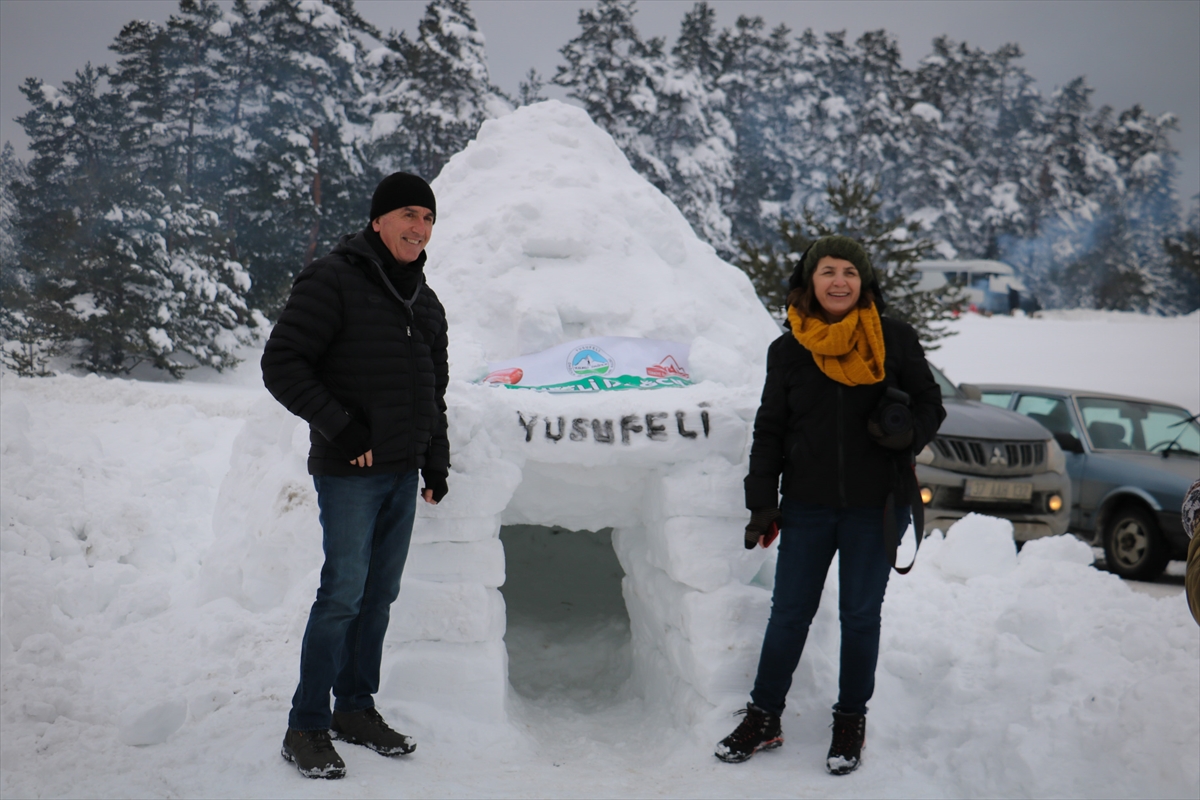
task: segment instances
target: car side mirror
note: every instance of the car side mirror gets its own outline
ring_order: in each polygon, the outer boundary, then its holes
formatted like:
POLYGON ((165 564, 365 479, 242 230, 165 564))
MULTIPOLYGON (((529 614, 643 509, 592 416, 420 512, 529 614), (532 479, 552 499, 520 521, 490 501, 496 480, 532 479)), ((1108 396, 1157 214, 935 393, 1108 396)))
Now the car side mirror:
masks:
POLYGON ((976 401, 982 401, 982 391, 978 386, 967 383, 960 383, 958 386, 959 389, 968 399, 976 401))
POLYGON ((1081 441, 1075 436, 1069 433, 1057 432, 1052 434, 1056 441, 1063 450, 1067 452, 1078 453, 1083 453, 1083 447, 1081 441))

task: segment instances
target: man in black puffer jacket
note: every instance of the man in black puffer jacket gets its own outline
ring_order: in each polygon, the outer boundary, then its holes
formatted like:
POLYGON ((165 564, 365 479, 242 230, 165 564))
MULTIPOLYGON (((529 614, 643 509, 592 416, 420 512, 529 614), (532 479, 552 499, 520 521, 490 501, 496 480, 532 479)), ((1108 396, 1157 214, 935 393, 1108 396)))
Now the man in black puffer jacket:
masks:
POLYGON ((374 708, 373 695, 378 689, 383 640, 408 551, 416 505, 418 471, 424 478, 423 500, 434 505, 446 495, 449 460, 445 395, 448 380, 447 325, 443 307, 424 281, 425 245, 431 236, 437 205, 429 184, 415 175, 397 172, 381 181, 373 196, 368 227, 344 238, 328 255, 311 263, 294 280, 290 297, 266 345, 262 361, 264 384, 276 399, 311 425, 308 467, 317 491, 325 557, 320 584, 301 645, 300 676, 281 753, 308 777, 341 778, 346 769, 328 734, 387 755, 409 754, 416 747, 412 739, 389 728, 374 708), (330 690, 336 700, 330 713, 330 690))

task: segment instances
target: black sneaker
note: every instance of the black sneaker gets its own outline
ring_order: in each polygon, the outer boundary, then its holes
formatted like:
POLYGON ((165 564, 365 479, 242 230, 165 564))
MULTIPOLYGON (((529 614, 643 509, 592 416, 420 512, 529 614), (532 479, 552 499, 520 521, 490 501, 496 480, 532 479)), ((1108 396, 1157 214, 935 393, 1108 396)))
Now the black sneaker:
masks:
POLYGON ((355 712, 333 712, 332 731, 335 738, 347 742, 364 746, 386 756, 406 755, 416 750, 416 743, 412 738, 399 733, 389 727, 374 707, 355 712))
POLYGON ((745 708, 734 713, 745 716, 735 731, 718 744, 714 753, 717 758, 728 763, 740 763, 749 759, 759 750, 769 750, 777 748, 783 744, 780 717, 749 703, 745 708))
POLYGON ((309 778, 339 779, 345 776, 345 764, 336 751, 326 730, 299 731, 289 728, 285 735, 281 753, 284 759, 295 764, 302 775, 309 778))
POLYGON ((835 775, 845 775, 857 769, 861 762, 861 754, 865 741, 865 715, 835 711, 833 713, 833 731, 832 742, 827 757, 826 767, 829 773, 835 775))

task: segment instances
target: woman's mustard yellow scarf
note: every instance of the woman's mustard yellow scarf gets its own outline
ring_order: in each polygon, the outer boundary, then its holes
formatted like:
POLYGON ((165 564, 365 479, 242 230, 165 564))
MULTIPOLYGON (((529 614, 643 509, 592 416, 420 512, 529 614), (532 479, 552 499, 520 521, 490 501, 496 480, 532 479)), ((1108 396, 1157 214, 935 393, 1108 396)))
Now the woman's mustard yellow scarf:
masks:
POLYGON ((830 324, 818 316, 799 315, 795 307, 788 307, 788 317, 793 334, 799 343, 811 352, 817 365, 826 376, 844 385, 851 386, 879 383, 884 377, 885 347, 879 315, 873 303, 868 309, 853 308, 840 322, 830 324))

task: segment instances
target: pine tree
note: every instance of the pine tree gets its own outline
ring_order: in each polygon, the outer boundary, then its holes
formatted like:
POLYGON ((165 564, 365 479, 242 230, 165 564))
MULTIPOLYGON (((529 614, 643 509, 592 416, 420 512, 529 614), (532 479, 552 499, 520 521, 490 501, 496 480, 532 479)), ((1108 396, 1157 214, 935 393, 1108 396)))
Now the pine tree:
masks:
POLYGON ((17 193, 23 189, 27 190, 28 177, 25 164, 17 157, 11 143, 6 141, 0 151, 0 337, 3 341, 0 351, 0 362, 18 374, 26 376, 41 376, 49 374, 48 363, 55 350, 46 330, 34 313, 37 300, 33 292, 33 279, 20 260, 17 193))
POLYGON ((656 75, 655 87, 660 113, 652 118, 647 135, 659 145, 659 153, 669 172, 669 184, 666 192, 702 238, 723 254, 733 255, 732 225, 724 209, 733 190, 733 166, 736 137, 725 113, 726 97, 718 85, 720 64, 714 11, 704 2, 699 2, 684 16, 679 37, 672 51, 674 63, 664 74, 656 75))
POLYGON ((801 220, 781 218, 778 223, 778 243, 744 244, 739 266, 749 275, 765 305, 780 320, 786 317, 787 282, 803 253, 818 237, 830 235, 846 235, 863 244, 877 273, 885 304, 884 314, 913 325, 927 350, 937 349, 937 341, 955 333, 937 325, 953 318, 964 303, 961 291, 951 286, 925 291, 915 289, 921 277, 913 265, 932 251, 935 242, 921 236, 920 222, 906 222, 900 217, 883 217, 878 183, 842 173, 826 187, 827 214, 820 214, 812 208, 803 209, 801 220))
MULTIPOLYGON (((1176 154, 1169 141, 1168 133, 1179 128, 1173 115, 1167 114, 1156 117, 1147 114, 1141 105, 1135 105, 1114 118, 1112 110, 1105 106, 1098 112, 1093 126, 1105 150, 1116 162, 1121 185, 1120 195, 1108 203, 1109 213, 1122 218, 1122 224, 1128 228, 1127 246, 1119 252, 1126 265, 1141 277, 1147 299, 1142 309, 1160 313, 1174 313, 1180 308, 1177 302, 1180 287, 1176 285, 1170 259, 1162 243, 1178 225, 1176 201, 1172 188, 1175 171, 1176 154)), ((1100 278, 1098 292, 1113 294, 1105 285, 1105 279, 1100 278)))
POLYGON ((17 209, 13 184, 26 181, 26 169, 24 163, 17 157, 11 142, 5 141, 0 151, 0 265, 4 266, 0 274, 0 285, 15 279, 18 249, 14 224, 17 209))
POLYGON ((1170 261, 1170 268, 1174 286, 1170 299, 1174 308, 1181 314, 1187 314, 1200 309, 1200 196, 1192 198, 1192 206, 1185 223, 1164 240, 1163 245, 1170 261))
POLYGON ((679 65, 672 65, 659 38, 643 41, 633 24, 634 0, 599 0, 595 9, 579 11, 580 34, 560 50, 567 63, 560 66, 553 82, 569 89, 569 95, 580 101, 594 121, 609 133, 628 158, 632 167, 674 201, 699 235, 724 252, 731 251, 731 227, 722 207, 732 184, 733 131, 721 110, 725 98, 691 54, 712 47, 712 11, 700 3, 685 20, 687 40, 676 56, 679 65))
POLYGON ((387 172, 404 169, 433 181, 450 157, 464 148, 485 120, 510 112, 513 104, 491 81, 486 62, 485 40, 472 15, 467 0, 431 0, 420 22, 415 42, 403 34, 390 34, 385 41, 386 50, 372 55, 378 69, 373 82, 377 87, 368 99, 374 121, 372 157, 387 172))
POLYGON ((33 108, 20 121, 31 141, 30 181, 16 184, 21 266, 30 276, 19 321, 7 313, 5 335, 37 348, 42 341, 79 359, 76 365, 92 371, 123 374, 146 362, 176 376, 199 363, 222 369, 236 362, 231 351, 249 338, 250 313, 242 297, 250 282, 241 267, 212 254, 221 244, 215 214, 167 195, 155 183, 162 163, 144 158, 161 125, 141 115, 148 106, 116 89, 104 92, 102 82, 108 72, 87 67, 59 90, 30 78, 22 89, 33 108), (10 330, 13 322, 21 323, 24 330, 10 330))
POLYGON ((733 29, 722 30, 717 45, 721 58, 721 72, 718 82, 726 97, 725 113, 732 127, 735 145, 732 163, 732 187, 724 209, 730 219, 734 238, 739 241, 759 241, 773 235, 773 223, 793 193, 794 185, 791 147, 798 140, 792 133, 794 107, 789 99, 794 90, 788 65, 790 31, 782 25, 767 35, 763 18, 739 16, 733 29))
POLYGON ((531 68, 519 85, 518 106, 530 105, 547 99, 542 93, 544 82, 542 75, 535 68, 531 68))

